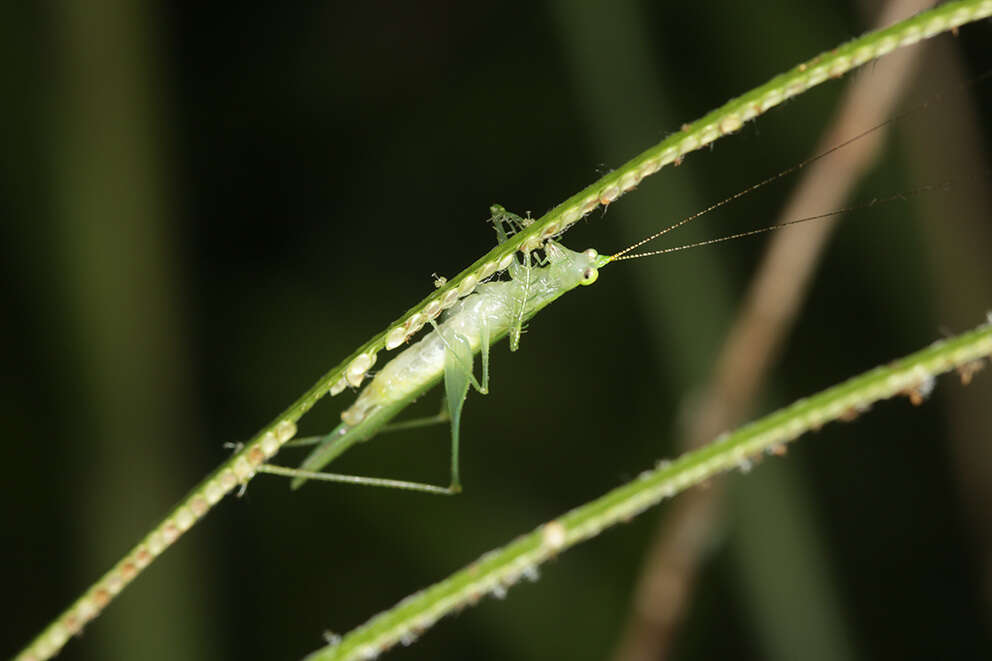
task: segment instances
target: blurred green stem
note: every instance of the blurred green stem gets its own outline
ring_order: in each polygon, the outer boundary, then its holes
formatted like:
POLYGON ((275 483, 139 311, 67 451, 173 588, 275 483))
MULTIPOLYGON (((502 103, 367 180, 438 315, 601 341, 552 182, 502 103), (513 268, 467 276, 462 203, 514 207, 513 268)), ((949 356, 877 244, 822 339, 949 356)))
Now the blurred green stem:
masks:
MULTIPOLYGON (((129 0, 102 2, 80 1, 55 4, 62 104, 51 112, 56 119, 57 155, 54 172, 58 222, 52 259, 71 307, 77 386, 86 413, 76 437, 80 461, 92 467, 83 483, 70 485, 77 541, 71 554, 80 580, 134 539, 133 518, 155 516, 168 506, 185 480, 180 439, 193 439, 193 406, 186 377, 191 367, 183 331, 183 316, 177 293, 165 148, 158 132, 163 123, 154 20, 146 3, 129 0)), ((110 626, 98 630, 90 641, 96 656, 107 658, 208 658, 210 630, 206 583, 197 578, 202 572, 192 552, 175 558, 189 585, 157 578, 130 608, 114 612, 110 626)))

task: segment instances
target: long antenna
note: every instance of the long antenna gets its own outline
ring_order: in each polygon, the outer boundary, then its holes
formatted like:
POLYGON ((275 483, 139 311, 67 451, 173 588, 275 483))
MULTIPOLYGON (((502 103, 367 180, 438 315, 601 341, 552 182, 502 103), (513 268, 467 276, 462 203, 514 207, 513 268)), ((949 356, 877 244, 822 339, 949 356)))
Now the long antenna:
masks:
MULTIPOLYGON (((719 208, 724 206, 827 156, 876 131, 929 107, 931 103, 940 103, 948 92, 944 90, 935 94, 917 105, 851 137, 825 151, 810 157, 691 215, 639 241, 611 256, 610 261, 624 259, 624 255, 657 238, 719 208)), ((661 254, 691 247, 700 246, 771 231, 775 226, 726 236, 722 238, 685 246, 676 249, 662 250, 640 254, 643 256, 661 254)), ((860 205, 813 217, 782 223, 781 227, 789 225, 839 214, 845 211, 861 209, 869 205, 860 205)), ((979 83, 992 76, 992 70, 988 70, 971 81, 955 88, 959 92, 979 83)), ((920 189, 915 189, 908 194, 924 192, 920 189)), ((927 189, 933 190, 936 185, 927 189)))
POLYGON ((846 213, 865 209, 902 199, 903 200, 928 192, 938 190, 949 191, 952 180, 946 180, 940 183, 923 185, 882 198, 875 198, 865 203, 838 209, 824 213, 792 220, 773 225, 673 247, 629 255, 619 253, 611 257, 611 261, 620 261, 671 253, 756 235, 782 229, 790 226, 836 216, 846 213))

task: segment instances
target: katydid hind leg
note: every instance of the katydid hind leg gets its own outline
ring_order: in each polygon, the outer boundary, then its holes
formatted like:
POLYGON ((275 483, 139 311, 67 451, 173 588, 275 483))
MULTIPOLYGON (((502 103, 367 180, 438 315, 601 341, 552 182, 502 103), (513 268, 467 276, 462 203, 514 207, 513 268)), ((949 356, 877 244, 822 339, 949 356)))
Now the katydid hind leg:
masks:
POLYGON ((425 483, 383 478, 359 476, 345 474, 317 472, 269 464, 264 464, 258 467, 258 472, 293 478, 293 483, 311 480, 398 489, 443 495, 452 495, 458 492, 454 489, 425 483))
MULTIPOLYGON (((378 425, 373 428, 350 427, 343 423, 325 436, 320 438, 319 444, 296 469, 264 463, 257 471, 292 478, 291 486, 294 490, 309 480, 325 481, 417 491, 427 493, 449 495, 456 493, 452 488, 411 481, 320 472, 323 467, 354 444, 365 440, 387 429, 388 425, 378 425)), ((399 423, 392 428, 408 427, 447 421, 449 417, 446 403, 442 401, 442 409, 438 414, 429 418, 399 423)))
POLYGON ((472 353, 471 346, 465 338, 453 333, 446 343, 444 374, 444 383, 448 408, 451 418, 451 436, 452 440, 451 463, 451 490, 460 491, 459 460, 460 420, 463 407, 470 385, 475 379, 471 372, 472 362, 472 353))

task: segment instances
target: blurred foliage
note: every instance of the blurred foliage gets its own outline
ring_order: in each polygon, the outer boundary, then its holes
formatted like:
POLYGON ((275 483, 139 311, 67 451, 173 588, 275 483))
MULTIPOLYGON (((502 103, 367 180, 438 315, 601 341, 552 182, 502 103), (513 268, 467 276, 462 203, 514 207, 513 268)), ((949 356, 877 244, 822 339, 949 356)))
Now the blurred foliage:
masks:
MULTIPOLYGON (((7 3, 0 11, 5 148, 0 159, 3 386, 0 410, 7 434, 5 585, 20 605, 3 630, 3 650, 15 651, 134 542, 187 490, 228 454, 221 444, 246 438, 346 354, 432 289, 432 273, 451 276, 487 250, 495 239, 486 221, 490 203, 539 214, 622 160, 719 104, 797 62, 863 32, 868 22, 851 3, 803 1, 761 4, 617 3, 625 20, 581 27, 566 3, 170 3, 151 6, 120 1, 135 22, 120 24, 76 2, 77 17, 60 4, 7 3), (613 56, 633 25, 647 41, 635 76, 613 56), (576 35, 585 54, 617 79, 585 79, 572 66, 576 35), (116 97, 141 124, 138 131, 94 102, 116 97), (622 125, 604 126, 598 111, 612 103, 631 111, 622 125), (107 57, 81 58, 89 44, 105 44, 107 57)), ((283 480, 260 476, 240 500, 229 499, 149 570, 60 658, 296 658, 319 645, 322 630, 344 631, 493 547, 673 454, 682 402, 705 375, 761 249, 761 240, 610 267, 595 286, 567 296, 533 320, 516 355, 496 347, 490 396, 470 395, 463 420, 463 495, 453 499, 317 484, 292 494, 283 480), (644 309, 635 290, 646 277, 684 307, 644 309)), ((990 393, 987 373, 965 392, 948 380, 922 409, 899 402, 800 442, 780 466, 807 490, 802 512, 824 546, 822 572, 841 600, 843 625, 864 658, 989 655, 988 548, 965 505, 950 437, 971 424, 970 441, 990 441, 987 410, 962 406, 964 394, 990 393)), ((942 243, 941 228, 965 223, 956 213, 921 225, 922 205, 946 202, 939 197, 866 211, 843 223, 759 408, 768 410, 931 342, 946 324, 961 331, 990 309, 989 283, 961 275, 963 251, 992 249, 981 233, 964 233, 965 244, 942 243)), ((643 551, 660 514, 655 511, 561 557, 537 582, 463 612, 390 659, 604 658, 616 642, 643 551)), ((566 245, 606 252, 792 164, 810 153, 844 83, 837 81, 805 95, 653 180, 568 233, 566 245)), ((726 551, 731 523, 719 530, 677 649, 678 658, 766 658, 739 556, 726 551)), ((965 120, 939 107, 906 123, 856 198, 888 194, 961 167, 944 152, 911 141, 965 120)), ((335 469, 399 479, 446 480, 448 431, 436 428, 383 437, 348 454, 335 469)), ((711 236, 769 223, 789 192, 787 183, 756 194, 693 227, 690 236, 711 236)), ((987 21, 940 40, 961 49, 971 77, 989 68, 987 21)), ((339 396, 304 420, 302 434, 330 429, 343 403, 339 396)), ((970 92, 978 121, 989 116, 992 93, 987 83, 970 92)), ((924 73, 910 96, 923 99, 946 83, 924 73)), ((789 612, 805 595, 785 590, 769 612, 789 612)), ((434 395, 417 406, 434 411, 434 395)))

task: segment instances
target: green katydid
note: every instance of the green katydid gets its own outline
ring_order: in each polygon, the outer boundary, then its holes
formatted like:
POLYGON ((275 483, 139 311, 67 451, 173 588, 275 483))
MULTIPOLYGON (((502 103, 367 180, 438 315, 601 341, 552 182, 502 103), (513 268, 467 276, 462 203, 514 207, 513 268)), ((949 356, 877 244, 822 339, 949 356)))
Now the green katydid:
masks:
MULTIPOLYGON (((458 460, 461 412, 470 386, 484 394, 488 391, 489 346, 507 334, 511 335, 511 350, 516 350, 523 323, 561 295, 579 285, 590 285, 597 279, 598 269, 613 259, 593 251, 575 252, 550 239, 543 246, 544 266, 533 266, 531 251, 524 252, 524 264, 512 260, 508 267, 511 280, 486 282, 477 286, 473 294, 464 298, 449 309, 442 324, 432 323, 434 330, 390 361, 361 392, 355 402, 341 414, 342 422, 331 432, 319 440, 319 445, 296 470, 266 465, 259 470, 294 477, 294 488, 311 478, 394 487, 448 494, 460 491, 458 460), (444 377, 446 415, 438 416, 437 421, 450 417, 452 444, 451 484, 445 487, 408 482, 320 473, 316 472, 355 443, 370 439, 408 405, 440 381, 444 377), (474 353, 482 354, 482 381, 477 380, 472 373, 474 353)), ((519 228, 526 224, 525 220, 494 204, 492 210, 494 223, 501 242, 509 236, 506 227, 519 228)))

